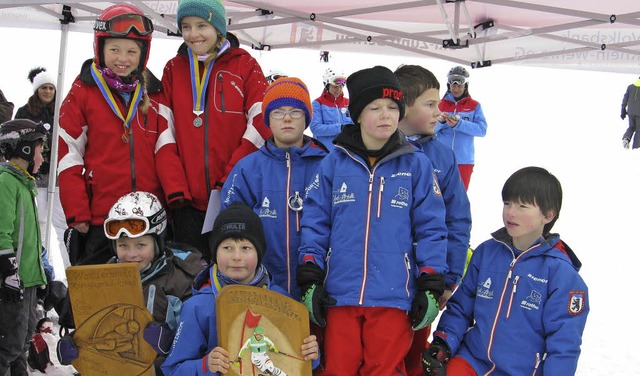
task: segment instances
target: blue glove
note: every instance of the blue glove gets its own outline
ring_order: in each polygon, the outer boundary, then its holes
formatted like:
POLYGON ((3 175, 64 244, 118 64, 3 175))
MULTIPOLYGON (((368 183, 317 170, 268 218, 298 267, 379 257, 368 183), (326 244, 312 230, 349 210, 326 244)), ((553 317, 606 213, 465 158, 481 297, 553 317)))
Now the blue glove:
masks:
POLYGON ((149 343, 159 355, 167 356, 171 349, 175 333, 172 331, 166 323, 150 322, 143 332, 143 337, 147 343, 149 343))
POLYGON ((445 366, 451 356, 451 352, 446 342, 439 337, 435 337, 432 343, 428 348, 423 351, 422 360, 423 369, 426 376, 442 376, 446 375, 446 368, 445 366))
POLYGON ((79 354, 78 350, 73 339, 73 334, 69 334, 71 335, 66 335, 60 338, 59 342, 58 340, 56 351, 58 359, 62 365, 70 365, 74 360, 78 358, 79 354))
POLYGON ((4 255, 0 257, 0 300, 15 302, 19 302, 23 300, 24 290, 23 285, 18 273, 17 260, 15 255, 4 255))

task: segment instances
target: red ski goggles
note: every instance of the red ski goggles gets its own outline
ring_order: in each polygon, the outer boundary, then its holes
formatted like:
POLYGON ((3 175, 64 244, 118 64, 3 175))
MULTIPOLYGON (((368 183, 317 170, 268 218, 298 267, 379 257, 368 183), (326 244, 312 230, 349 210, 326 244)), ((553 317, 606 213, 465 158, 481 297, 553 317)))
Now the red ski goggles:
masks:
POLYGON ((149 228, 149 222, 147 218, 131 218, 127 219, 119 220, 116 219, 104 221, 104 228, 106 237, 113 240, 118 239, 121 235, 126 235, 129 237, 137 237, 145 234, 149 228))
POLYGON ((145 36, 151 34, 154 30, 153 24, 151 20, 145 16, 137 14, 123 14, 114 17, 108 20, 96 20, 94 26, 94 30, 105 32, 113 36, 121 36, 123 37, 127 35, 132 31, 136 32, 139 36, 145 36))

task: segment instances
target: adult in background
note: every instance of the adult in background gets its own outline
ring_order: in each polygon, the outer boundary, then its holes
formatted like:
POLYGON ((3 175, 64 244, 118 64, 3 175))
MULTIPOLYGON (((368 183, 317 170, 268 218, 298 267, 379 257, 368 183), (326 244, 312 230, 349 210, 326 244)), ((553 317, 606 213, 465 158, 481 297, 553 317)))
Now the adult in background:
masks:
POLYGON ((622 102, 621 117, 624 120, 628 114, 629 118, 629 126, 623 136, 623 147, 628 150, 633 136, 632 149, 640 148, 640 139, 637 134, 640 129, 640 78, 628 86, 622 102))
POLYGON ((464 185, 467 191, 475 162, 475 151, 474 138, 486 136, 487 124, 480 103, 471 97, 468 89, 469 74, 463 66, 456 66, 449 71, 447 79, 447 92, 439 104, 439 108, 442 112, 438 119, 438 124, 435 130, 437 140, 453 149, 464 185))
POLYGON ((343 72, 328 68, 323 76, 324 89, 321 96, 312 102, 313 116, 310 126, 313 136, 325 145, 329 151, 334 150, 333 140, 341 131, 344 124, 353 124, 348 111, 349 99, 344 96, 343 89, 346 83, 346 77, 343 72))
MULTIPOLYGON (((15 119, 27 119, 42 123, 47 131, 46 146, 43 152, 44 161, 35 175, 38 193, 36 197, 38 210, 38 217, 43 243, 45 238, 47 219, 49 172, 51 156, 52 136, 52 128, 54 124, 55 102, 57 92, 55 78, 41 66, 30 70, 28 77, 33 89, 33 94, 29 98, 26 104, 17 110, 15 119)), ((70 265, 64 242, 64 232, 67 227, 63 209, 60 202, 59 189, 56 181, 53 209, 53 225, 65 269, 70 265)))

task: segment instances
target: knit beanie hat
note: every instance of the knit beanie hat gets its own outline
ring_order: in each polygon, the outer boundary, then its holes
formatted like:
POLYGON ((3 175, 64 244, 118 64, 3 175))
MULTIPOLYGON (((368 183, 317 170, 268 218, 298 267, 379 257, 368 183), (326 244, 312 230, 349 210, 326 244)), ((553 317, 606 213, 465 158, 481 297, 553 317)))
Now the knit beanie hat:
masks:
POLYGON ((209 239, 209 245, 212 255, 211 259, 215 264, 216 260, 217 248, 222 241, 228 238, 243 238, 249 240, 255 246, 258 257, 258 267, 261 263, 266 249, 266 241, 262 223, 260 217, 250 208, 245 204, 239 201, 235 201, 225 209, 219 213, 214 222, 213 229, 209 239))
POLYGON ((282 77, 273 82, 266 90, 262 103, 262 110, 265 124, 270 128, 269 119, 269 115, 273 110, 283 106, 291 106, 305 111, 305 128, 309 126, 312 115, 312 108, 309 93, 307 87, 301 79, 293 77, 282 77))
POLYGON ((28 77, 32 85, 34 94, 42 85, 47 84, 52 84, 55 89, 56 83, 53 76, 47 72, 45 68, 40 67, 32 69, 29 73, 28 77))
POLYGON ((227 32, 227 20, 226 9, 220 0, 179 0, 177 14, 177 25, 179 30, 182 31, 181 22, 184 17, 193 16, 199 17, 205 20, 224 36, 227 32))
POLYGON ((350 96, 349 109, 351 118, 356 124, 362 111, 368 104, 377 99, 388 98, 397 103, 400 111, 399 120, 403 119, 405 111, 405 105, 403 99, 403 93, 400 87, 399 81, 393 72, 384 66, 374 66, 374 67, 361 70, 350 75, 347 79, 347 88, 350 96))

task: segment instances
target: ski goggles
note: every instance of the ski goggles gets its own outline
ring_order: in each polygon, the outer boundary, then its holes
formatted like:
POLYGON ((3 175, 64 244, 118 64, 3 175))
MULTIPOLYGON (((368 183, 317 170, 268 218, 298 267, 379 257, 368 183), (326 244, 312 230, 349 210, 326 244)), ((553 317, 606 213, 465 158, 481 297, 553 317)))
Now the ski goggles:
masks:
POLYGON ((154 30, 153 24, 151 20, 145 16, 137 14, 124 14, 113 17, 108 20, 96 20, 94 26, 94 30, 105 32, 113 36, 127 36, 131 31, 135 31, 138 35, 143 36, 151 34, 154 30))
POLYGON ((346 83, 346 79, 343 77, 338 77, 334 79, 331 84, 335 86, 344 86, 346 83))
POLYGON ((137 218, 129 218, 120 220, 118 219, 112 219, 104 222, 104 229, 106 237, 113 240, 120 238, 123 235, 134 238, 141 236, 147 233, 150 227, 148 219, 144 217, 139 217, 137 218))
POLYGON ((448 77, 448 83, 451 85, 456 85, 460 86, 465 84, 467 81, 466 77, 459 75, 453 75, 448 77))

